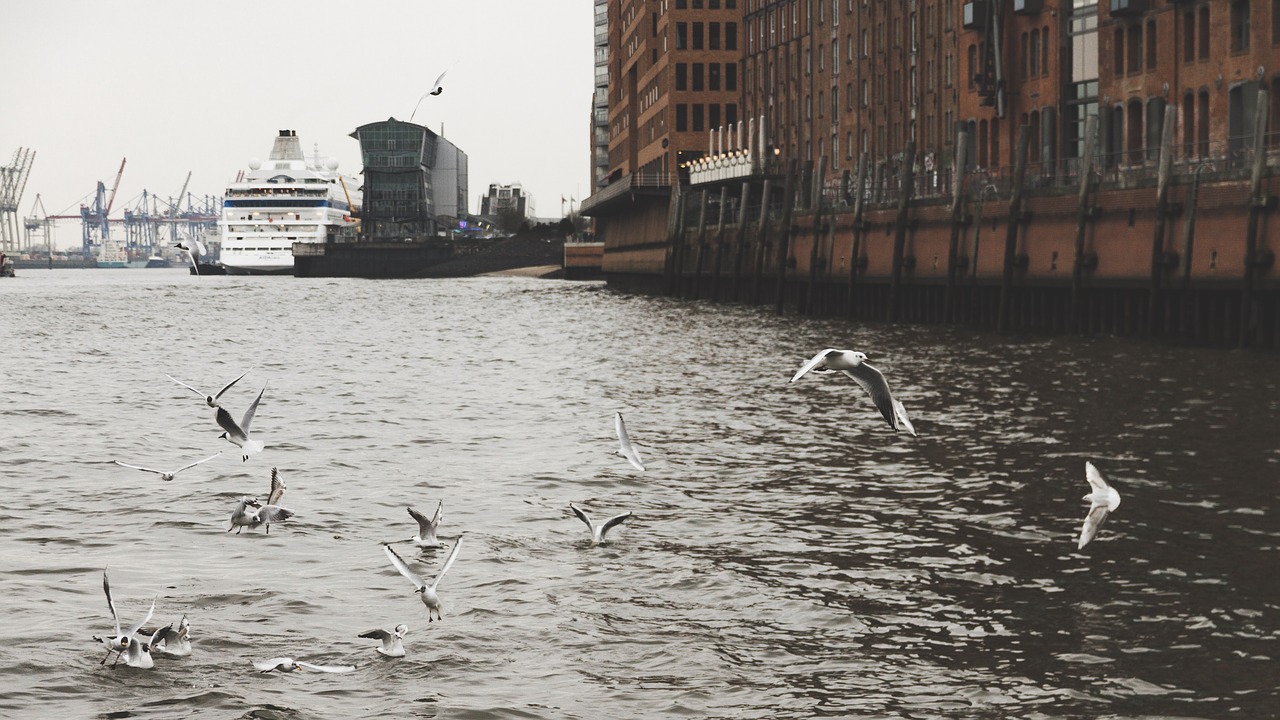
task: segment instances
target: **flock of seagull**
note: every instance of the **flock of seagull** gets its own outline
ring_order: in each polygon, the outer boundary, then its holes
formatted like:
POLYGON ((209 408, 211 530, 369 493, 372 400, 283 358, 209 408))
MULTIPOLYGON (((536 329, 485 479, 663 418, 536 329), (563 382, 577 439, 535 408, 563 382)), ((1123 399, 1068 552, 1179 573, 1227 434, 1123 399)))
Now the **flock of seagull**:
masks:
MULTIPOLYGON (((175 631, 173 624, 152 629, 145 627, 155 613, 155 599, 143 619, 125 631, 120 622, 111 593, 108 575, 104 568, 103 588, 114 625, 115 635, 92 637, 109 651, 100 664, 114 656, 128 666, 145 669, 154 667, 153 653, 178 657, 191 654, 190 623, 184 614, 175 631)), ((894 396, 883 373, 868 363, 866 353, 828 348, 814 355, 791 377, 792 384, 807 374, 827 374, 839 371, 855 381, 867 394, 892 430, 917 434, 902 403, 894 396)), ((250 426, 266 388, 265 384, 238 423, 221 404, 220 397, 250 372, 252 367, 211 395, 170 376, 166 377, 200 396, 215 413, 215 422, 225 431, 219 436, 238 447, 243 461, 264 449, 264 443, 251 435, 250 426)), ((227 532, 262 527, 269 534, 271 524, 287 521, 295 512, 280 505, 286 486, 274 466, 265 505, 252 495, 239 498, 233 510, 227 532)), ((436 588, 455 562, 463 543, 464 532, 455 539, 453 546, 429 585, 387 542, 382 547, 392 566, 412 584, 427 612, 428 623, 443 619, 443 605, 436 588)), ((1084 498, 1090 504, 1076 545, 1081 550, 1096 536, 1105 519, 1120 505, 1120 497, 1091 462, 1085 462, 1086 478, 1091 490, 1084 498)), ((404 541, 423 551, 443 547, 437 535, 443 512, 443 499, 429 518, 411 506, 406 509, 419 528, 416 534, 404 541)), ((354 665, 317 665, 285 656, 251 662, 259 672, 290 672, 306 670, 331 673, 354 672, 354 665)), ((401 622, 391 631, 375 628, 357 636, 378 641, 375 651, 386 657, 405 657, 403 640, 410 628, 401 622)), ((569 510, 589 528, 592 546, 605 544, 608 531, 632 517, 631 511, 616 514, 597 524, 587 511, 570 501, 569 510)), ((628 433, 621 413, 614 413, 614 424, 619 446, 616 452, 638 471, 646 468, 628 433)), ((116 461, 124 467, 156 474, 169 482, 179 473, 214 459, 220 452, 169 472, 116 461)))

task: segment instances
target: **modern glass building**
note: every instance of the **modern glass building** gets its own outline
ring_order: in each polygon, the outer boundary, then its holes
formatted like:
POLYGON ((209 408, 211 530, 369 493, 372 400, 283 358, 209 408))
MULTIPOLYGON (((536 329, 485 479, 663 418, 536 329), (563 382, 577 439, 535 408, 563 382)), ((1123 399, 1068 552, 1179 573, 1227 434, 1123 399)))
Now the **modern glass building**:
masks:
POLYGON ((467 216, 467 156, 450 142, 423 126, 390 118, 386 121, 362 125, 351 135, 360 142, 363 166, 362 238, 369 241, 420 240, 435 237, 438 231, 457 226, 456 221, 467 216))

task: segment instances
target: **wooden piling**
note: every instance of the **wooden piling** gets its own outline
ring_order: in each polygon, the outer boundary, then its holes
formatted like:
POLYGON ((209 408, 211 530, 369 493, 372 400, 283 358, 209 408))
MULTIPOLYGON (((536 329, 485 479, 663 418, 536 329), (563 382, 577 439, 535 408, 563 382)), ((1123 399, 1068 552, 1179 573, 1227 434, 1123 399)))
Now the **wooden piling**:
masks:
POLYGON ((891 322, 896 320, 899 310, 904 255, 907 227, 907 221, 914 181, 915 138, 908 141, 904 155, 904 160, 900 173, 898 203, 894 229, 894 240, 887 317, 891 322))
POLYGON ((965 163, 967 149, 968 133, 961 129, 957 134, 952 187, 952 195, 950 211, 951 219, 951 229, 948 248, 947 273, 947 282, 942 314, 942 323, 951 323, 953 318, 953 306, 958 272, 959 240, 963 225, 963 217, 965 204, 963 167, 965 163))
POLYGON ((766 178, 762 187, 761 205, 756 234, 754 258, 752 271, 753 277, 751 300, 751 305, 759 305, 761 301, 762 284, 766 249, 768 244, 769 230, 769 207, 772 190, 772 178, 766 178))
POLYGON ((1085 241, 1088 224, 1093 214, 1090 204, 1089 196, 1092 185, 1092 173, 1098 128, 1098 116, 1091 114, 1086 119, 1084 146, 1081 159, 1077 211, 1077 216, 1069 313, 1069 326, 1073 332, 1081 333, 1084 325, 1082 314, 1083 281, 1085 266, 1085 241))
POLYGON ((996 322, 997 332, 1003 332, 1007 329, 1014 274, 1018 233, 1021 222, 1021 206, 1030 134, 1028 125, 1021 125, 1019 129, 1013 183, 1009 205, 1009 216, 1006 233, 1004 253, 1003 272, 996 322))
POLYGON ((1152 335, 1157 332, 1157 319, 1159 315, 1162 298, 1162 285, 1166 273, 1165 252, 1166 223, 1169 210, 1167 197, 1172 164, 1174 124, 1178 110, 1174 103, 1165 106, 1162 131, 1157 180, 1156 213, 1152 242, 1151 273, 1148 296, 1148 304, 1145 319, 1145 334, 1152 335))
POLYGON ((747 208, 750 197, 751 186, 749 181, 743 181, 741 189, 736 229, 733 243, 735 252, 731 286, 732 302, 739 302, 741 298, 740 291, 740 281, 747 234, 746 228, 747 222, 747 208))
POLYGON ((782 314, 785 300, 788 249, 791 230, 791 223, 796 191, 797 160, 791 159, 788 163, 788 167, 784 181, 783 200, 783 213, 781 221, 777 252, 777 262, 776 266, 777 276, 774 300, 776 314, 782 314))
POLYGON ((1238 347, 1246 347, 1250 340, 1250 328, 1253 321, 1252 309, 1258 262, 1257 239, 1260 217, 1267 204, 1262 188, 1261 181, 1266 162, 1265 136, 1267 116, 1269 109, 1268 92, 1264 89, 1258 89, 1254 121, 1254 134, 1250 199, 1245 242, 1244 263, 1237 341, 1238 347))
POLYGON ((670 202, 671 214, 668 219, 668 230, 667 249, 664 269, 665 275, 664 281, 667 297, 676 296, 678 292, 679 270, 681 266, 684 240, 684 219, 686 196, 678 182, 673 185, 673 194, 670 202))
POLYGON ((692 281, 685 296, 696 300, 699 296, 699 286, 702 274, 704 250, 709 200, 709 191, 704 188, 701 193, 698 229, 696 240, 697 245, 695 249, 695 267, 692 281))
POLYGON ((856 308, 855 302, 858 270, 859 269, 861 230, 865 205, 868 155, 866 151, 862 151, 858 164, 852 222, 852 231, 846 302, 846 315, 853 316, 856 308))
POLYGON ((719 302, 719 290, 724 242, 724 232, 727 200, 728 196, 728 185, 722 185, 721 189, 717 225, 714 243, 715 243, 713 265, 713 272, 710 291, 710 298, 713 303, 719 302))
POLYGON ((822 233, 822 215, 824 174, 826 169, 827 157, 823 154, 814 170, 808 208, 812 222, 812 240, 809 264, 809 275, 804 294, 803 305, 800 309, 800 314, 813 314, 813 304, 815 288, 817 281, 822 233))

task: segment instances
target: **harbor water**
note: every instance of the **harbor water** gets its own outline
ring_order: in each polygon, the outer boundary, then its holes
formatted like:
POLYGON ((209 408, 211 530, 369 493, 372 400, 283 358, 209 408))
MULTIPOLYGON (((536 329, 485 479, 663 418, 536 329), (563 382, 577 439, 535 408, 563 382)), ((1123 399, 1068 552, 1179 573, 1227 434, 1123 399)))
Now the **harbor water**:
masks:
MULTIPOLYGON (((384 281, 188 275, 186 269, 28 271, 0 284, 0 492, 0 633, 0 716, 88 718, 662 718, 1259 718, 1280 716, 1280 366, 1275 353, 1226 351, 1105 337, 1009 337, 960 329, 778 317, 765 309, 622 294, 599 284, 514 278, 384 281), (405 506, 429 513, 444 500, 443 542, 466 541, 439 589, 445 616, 431 623, 412 585, 391 567, 379 543, 406 540, 417 530, 405 506), (194 653, 145 670, 109 663, 91 636, 115 633, 101 586, 106 568, 122 623, 134 623, 155 598, 158 624, 190 618, 194 653), (822 347, 863 350, 887 378, 920 434, 893 433, 855 383, 840 374, 789 377, 822 347), (201 398, 165 376, 211 391, 252 367, 220 400, 237 419, 265 385, 251 431, 267 448, 243 463, 201 398), (226 532, 237 497, 266 495, 273 465, 288 486, 282 503, 297 515, 264 531, 226 532), (1078 552, 1090 460, 1124 498, 1093 542, 1078 552), (277 656, 358 667, 349 674, 257 674, 250 662, 277 656), (359 632, 407 623, 406 658, 381 658, 359 632), (635 514, 595 548, 570 501, 601 518, 628 510, 635 514), (638 472, 616 453, 612 414, 621 411, 648 470, 638 472), (223 454, 166 482, 112 461, 170 470, 221 450, 223 454)), ((430 582, 446 553, 399 545, 400 554, 430 582)))

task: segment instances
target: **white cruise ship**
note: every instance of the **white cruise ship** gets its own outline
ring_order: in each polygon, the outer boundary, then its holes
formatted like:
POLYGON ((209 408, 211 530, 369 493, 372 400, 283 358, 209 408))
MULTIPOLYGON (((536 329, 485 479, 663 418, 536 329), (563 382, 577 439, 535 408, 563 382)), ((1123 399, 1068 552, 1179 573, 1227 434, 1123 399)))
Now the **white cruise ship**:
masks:
POLYGON ((229 274, 292 274, 294 264, 293 243, 351 242, 355 240, 359 221, 352 216, 359 210, 361 197, 357 178, 337 172, 337 160, 306 159, 294 130, 281 130, 266 163, 251 159, 249 174, 226 189, 219 228, 222 241, 221 262, 229 274))

